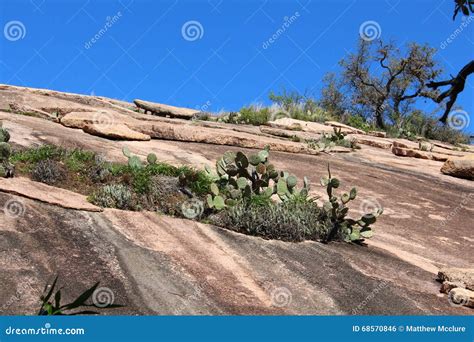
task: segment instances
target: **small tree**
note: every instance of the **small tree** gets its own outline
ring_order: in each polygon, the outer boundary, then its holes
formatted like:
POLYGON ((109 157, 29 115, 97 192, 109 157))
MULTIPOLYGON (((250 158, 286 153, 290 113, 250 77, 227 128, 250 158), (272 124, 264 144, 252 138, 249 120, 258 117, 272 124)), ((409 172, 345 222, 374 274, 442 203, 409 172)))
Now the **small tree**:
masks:
POLYGON ((406 54, 402 56, 400 50, 392 43, 384 44, 381 40, 367 41, 361 39, 356 53, 351 54, 339 62, 343 69, 343 83, 349 90, 352 104, 359 107, 368 117, 373 116, 377 126, 382 129, 386 128, 385 118, 388 116, 392 121, 397 120, 410 111, 415 99, 419 96, 431 97, 435 96, 424 88, 427 82, 437 76, 441 72, 433 58, 435 50, 425 45, 421 46, 415 43, 408 45, 406 54))
POLYGON ((347 109, 347 101, 346 97, 341 90, 341 82, 337 80, 335 73, 329 73, 324 76, 323 81, 324 85, 321 92, 321 96, 317 104, 324 110, 331 115, 339 119, 343 118, 344 114, 347 109))

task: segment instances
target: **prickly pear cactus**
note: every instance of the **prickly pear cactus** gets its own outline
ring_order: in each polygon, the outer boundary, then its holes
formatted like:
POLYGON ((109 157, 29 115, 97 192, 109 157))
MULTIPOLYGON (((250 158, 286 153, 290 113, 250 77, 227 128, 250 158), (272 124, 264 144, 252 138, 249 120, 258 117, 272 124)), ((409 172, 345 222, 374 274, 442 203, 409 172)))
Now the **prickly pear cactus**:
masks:
POLYGON ((309 181, 305 180, 303 190, 296 187, 298 181, 296 177, 284 172, 279 172, 275 169, 274 165, 269 162, 269 149, 267 148, 257 153, 247 156, 241 152, 235 152, 227 151, 216 163, 216 173, 212 172, 207 166, 206 170, 210 177, 215 181, 208 197, 208 206, 211 208, 220 209, 226 206, 232 206, 245 199, 249 199, 254 195, 258 195, 265 196, 269 198, 275 194, 279 196, 282 201, 287 201, 297 195, 302 196, 307 196, 309 189, 309 181))
POLYGON ((11 154, 11 146, 7 143, 10 139, 10 134, 6 129, 2 128, 0 122, 0 177, 5 178, 13 177, 15 169, 13 165, 9 162, 9 158, 11 154))
POLYGON ((370 225, 376 222, 377 217, 383 213, 382 207, 375 212, 366 214, 357 220, 346 217, 350 209, 345 205, 357 197, 357 188, 352 188, 349 193, 344 193, 339 197, 335 195, 334 190, 340 187, 340 183, 339 179, 332 177, 329 165, 328 163, 328 176, 321 178, 321 185, 326 187, 328 199, 324 204, 322 209, 325 213, 326 220, 330 228, 326 241, 329 241, 339 236, 348 242, 362 242, 365 238, 369 238, 374 234, 370 225))

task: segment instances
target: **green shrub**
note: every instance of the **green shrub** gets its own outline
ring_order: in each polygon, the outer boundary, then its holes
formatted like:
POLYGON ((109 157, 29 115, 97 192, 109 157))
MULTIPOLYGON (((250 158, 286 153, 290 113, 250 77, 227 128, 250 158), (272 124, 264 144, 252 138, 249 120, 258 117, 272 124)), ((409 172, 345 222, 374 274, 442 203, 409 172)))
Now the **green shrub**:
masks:
POLYGON ((329 151, 336 146, 340 146, 349 148, 354 149, 361 148, 357 144, 356 139, 346 139, 340 128, 338 129, 334 127, 334 132, 331 134, 326 134, 324 133, 322 137, 318 140, 310 140, 306 141, 309 148, 322 152, 325 151, 329 151))
POLYGON ((10 139, 10 135, 8 131, 2 127, 2 123, 0 120, 0 177, 8 178, 14 176, 15 170, 14 165, 10 163, 11 151, 11 146, 7 143, 10 139))
POLYGON ((10 134, 9 134, 8 130, 5 129, 0 126, 0 142, 5 142, 5 143, 9 142, 10 138, 10 134))
POLYGON ((369 124, 363 116, 355 114, 356 115, 349 115, 345 118, 344 123, 352 127, 362 130, 366 132, 373 130, 377 130, 376 129, 373 125, 369 124))
POLYGON ((64 180, 65 176, 64 170, 60 163, 54 160, 49 159, 45 159, 38 162, 32 171, 31 176, 33 180, 47 184, 52 185, 60 181, 64 180))

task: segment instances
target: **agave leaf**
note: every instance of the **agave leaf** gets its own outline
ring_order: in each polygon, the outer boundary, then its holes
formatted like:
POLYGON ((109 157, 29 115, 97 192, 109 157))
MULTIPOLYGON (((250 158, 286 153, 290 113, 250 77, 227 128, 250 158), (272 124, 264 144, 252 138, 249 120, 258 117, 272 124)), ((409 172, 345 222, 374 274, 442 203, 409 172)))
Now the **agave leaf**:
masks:
POLYGON ((95 283, 92 287, 85 291, 75 300, 71 303, 62 306, 61 309, 69 310, 82 306, 84 306, 87 300, 92 296, 94 292, 97 288, 99 286, 100 282, 95 283))

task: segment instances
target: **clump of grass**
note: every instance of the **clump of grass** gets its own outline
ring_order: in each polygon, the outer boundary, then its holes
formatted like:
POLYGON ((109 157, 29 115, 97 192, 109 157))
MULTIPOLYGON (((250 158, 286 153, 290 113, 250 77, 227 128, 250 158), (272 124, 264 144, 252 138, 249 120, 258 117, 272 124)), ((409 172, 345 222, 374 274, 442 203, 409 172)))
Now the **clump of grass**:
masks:
POLYGON ((327 227, 317 220, 320 214, 320 210, 315 203, 310 200, 294 198, 289 201, 277 203, 270 201, 262 196, 253 196, 250 200, 241 202, 235 206, 228 209, 211 218, 212 223, 235 230, 241 233, 258 236, 268 239, 273 239, 298 242, 309 239, 314 240, 324 239, 328 231, 327 227))

